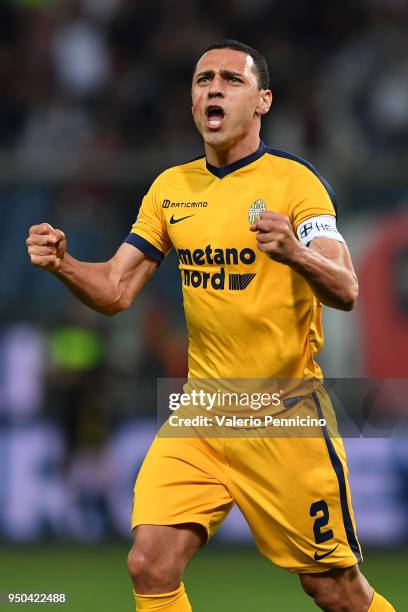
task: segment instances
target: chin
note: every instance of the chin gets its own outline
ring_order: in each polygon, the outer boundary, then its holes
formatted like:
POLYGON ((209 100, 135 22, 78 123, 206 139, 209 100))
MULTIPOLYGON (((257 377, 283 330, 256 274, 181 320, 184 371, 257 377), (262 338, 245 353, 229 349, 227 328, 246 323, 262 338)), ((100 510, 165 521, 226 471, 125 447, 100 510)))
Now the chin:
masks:
POLYGON ((228 146, 229 140, 227 136, 221 132, 212 132, 204 134, 204 139, 205 143, 213 147, 220 148, 224 148, 222 147, 228 146))

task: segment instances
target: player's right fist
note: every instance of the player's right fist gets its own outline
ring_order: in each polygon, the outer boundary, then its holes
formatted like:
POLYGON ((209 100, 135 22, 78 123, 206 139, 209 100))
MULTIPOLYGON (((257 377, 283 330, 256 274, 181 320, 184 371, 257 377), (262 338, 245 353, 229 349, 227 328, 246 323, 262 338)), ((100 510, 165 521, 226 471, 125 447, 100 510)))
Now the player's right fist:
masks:
POLYGON ((61 268, 62 262, 66 252, 66 242, 65 235, 60 229, 55 229, 47 223, 44 223, 30 227, 28 237, 26 241, 28 252, 32 264, 51 272, 56 272, 61 268))

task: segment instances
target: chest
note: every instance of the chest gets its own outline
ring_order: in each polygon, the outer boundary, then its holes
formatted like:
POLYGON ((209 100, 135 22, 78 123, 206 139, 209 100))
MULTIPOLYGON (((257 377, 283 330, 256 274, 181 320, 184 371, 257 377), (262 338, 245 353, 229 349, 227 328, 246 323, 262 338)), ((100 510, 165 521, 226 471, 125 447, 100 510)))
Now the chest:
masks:
POLYGON ((208 244, 215 248, 253 248, 256 243, 255 234, 249 230, 250 226, 258 217, 261 212, 267 210, 287 214, 285 202, 285 186, 281 181, 268 177, 258 177, 243 173, 243 175, 230 176, 220 179, 213 177, 196 185, 187 182, 173 187, 163 199, 163 215, 167 232, 175 249, 186 248, 190 249, 205 248, 208 244))

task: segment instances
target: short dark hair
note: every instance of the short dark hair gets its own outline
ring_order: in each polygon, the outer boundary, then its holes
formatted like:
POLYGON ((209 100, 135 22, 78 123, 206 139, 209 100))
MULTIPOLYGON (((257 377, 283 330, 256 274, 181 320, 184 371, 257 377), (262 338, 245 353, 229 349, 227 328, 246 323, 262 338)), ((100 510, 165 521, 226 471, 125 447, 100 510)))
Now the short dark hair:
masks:
POLYGON ((222 49, 226 48, 242 52, 252 57, 254 61, 256 72, 257 72, 259 89, 268 89, 269 85, 269 74, 267 61, 261 53, 248 45, 239 41, 232 39, 220 39, 210 44, 205 50, 203 54, 209 51, 217 49, 222 49))

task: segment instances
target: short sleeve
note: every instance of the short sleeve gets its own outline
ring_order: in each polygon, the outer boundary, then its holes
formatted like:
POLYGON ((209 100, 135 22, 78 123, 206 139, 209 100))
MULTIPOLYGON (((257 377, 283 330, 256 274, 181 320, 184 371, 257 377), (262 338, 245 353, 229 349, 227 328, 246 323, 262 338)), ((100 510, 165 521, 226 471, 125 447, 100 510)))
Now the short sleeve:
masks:
POLYGON ((303 221, 309 218, 321 215, 328 215, 336 217, 336 202, 335 195, 330 186, 324 178, 316 172, 316 174, 310 169, 299 164, 299 168, 293 176, 289 180, 286 193, 288 214, 295 230, 303 221))
POLYGON ((157 179, 152 185, 148 192, 143 199, 137 218, 131 229, 131 231, 125 241, 141 250, 147 256, 160 263, 170 250, 172 246, 167 230, 164 218, 162 212, 161 203, 157 193, 157 179))

